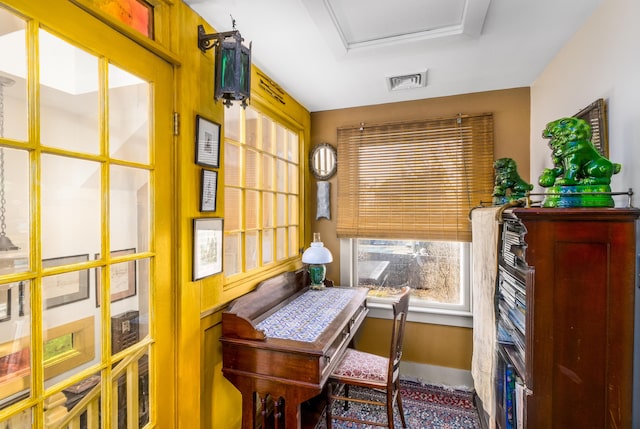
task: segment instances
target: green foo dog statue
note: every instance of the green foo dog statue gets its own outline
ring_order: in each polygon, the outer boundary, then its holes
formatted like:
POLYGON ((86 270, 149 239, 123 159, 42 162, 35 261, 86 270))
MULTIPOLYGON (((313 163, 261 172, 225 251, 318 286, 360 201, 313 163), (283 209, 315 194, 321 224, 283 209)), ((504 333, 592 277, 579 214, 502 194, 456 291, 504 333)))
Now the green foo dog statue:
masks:
POLYGON ((493 197, 492 201, 494 205, 502 205, 525 197, 527 192, 533 190, 533 185, 526 182, 521 178, 517 170, 516 162, 510 158, 500 158, 494 162, 494 168, 495 172, 493 197))
POLYGON ((544 169, 537 182, 543 187, 549 188, 547 195, 543 203, 543 207, 614 207, 614 202, 612 196, 604 193, 611 192, 610 185, 611 177, 621 171, 621 165, 610 161, 599 153, 591 141, 591 126, 585 121, 579 118, 570 117, 559 119, 549 123, 541 135, 545 138, 550 139, 548 144, 552 152, 553 168, 544 169))

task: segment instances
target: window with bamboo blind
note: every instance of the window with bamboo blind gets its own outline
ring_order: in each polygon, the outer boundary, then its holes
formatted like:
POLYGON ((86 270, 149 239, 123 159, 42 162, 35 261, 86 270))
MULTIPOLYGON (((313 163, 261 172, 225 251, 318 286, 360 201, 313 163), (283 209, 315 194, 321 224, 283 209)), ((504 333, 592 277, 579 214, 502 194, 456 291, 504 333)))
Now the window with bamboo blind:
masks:
POLYGON ((294 131, 251 106, 243 109, 237 104, 225 110, 225 176, 224 271, 226 276, 242 274, 283 261, 298 255, 299 248, 300 214, 299 131, 294 131))
POLYGON ((338 129, 338 209, 337 232, 339 237, 423 239, 445 241, 470 241, 471 228, 468 216, 469 210, 481 201, 490 201, 493 188, 493 122, 491 113, 473 116, 460 116, 451 118, 344 128, 338 129))
POLYGON ((493 121, 491 113, 431 120, 358 126, 338 129, 338 237, 350 239, 353 264, 344 267, 354 271, 347 277, 356 279, 359 286, 369 287, 371 296, 386 297, 406 285, 412 287, 412 306, 435 307, 469 312, 469 243, 471 239, 470 209, 483 201, 490 201, 493 188, 493 121))

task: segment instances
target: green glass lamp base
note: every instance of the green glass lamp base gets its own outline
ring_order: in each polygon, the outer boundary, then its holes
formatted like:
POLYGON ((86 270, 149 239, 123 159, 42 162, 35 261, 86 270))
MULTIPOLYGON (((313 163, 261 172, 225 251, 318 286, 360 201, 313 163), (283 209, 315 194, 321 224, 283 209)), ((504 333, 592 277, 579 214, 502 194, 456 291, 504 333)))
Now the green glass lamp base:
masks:
POLYGON ((547 189, 547 194, 543 202, 543 207, 554 208, 598 207, 614 207, 615 204, 611 195, 605 194, 611 192, 610 185, 574 185, 570 186, 553 186, 547 189))
POLYGON ((325 265, 317 265, 313 264, 308 267, 311 282, 310 289, 324 289, 325 287, 324 282, 326 273, 326 269, 325 265))

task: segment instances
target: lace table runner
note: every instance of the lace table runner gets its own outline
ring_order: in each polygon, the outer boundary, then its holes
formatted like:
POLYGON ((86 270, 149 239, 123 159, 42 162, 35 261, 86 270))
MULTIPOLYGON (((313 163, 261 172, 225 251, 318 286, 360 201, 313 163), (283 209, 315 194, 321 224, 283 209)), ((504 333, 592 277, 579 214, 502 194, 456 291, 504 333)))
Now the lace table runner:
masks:
POLYGON ((315 341, 318 337, 344 308, 355 295, 357 291, 352 289, 332 288, 327 288, 320 290, 309 290, 292 301, 269 317, 257 324, 257 329, 263 330, 267 338, 275 338, 311 342, 315 341))

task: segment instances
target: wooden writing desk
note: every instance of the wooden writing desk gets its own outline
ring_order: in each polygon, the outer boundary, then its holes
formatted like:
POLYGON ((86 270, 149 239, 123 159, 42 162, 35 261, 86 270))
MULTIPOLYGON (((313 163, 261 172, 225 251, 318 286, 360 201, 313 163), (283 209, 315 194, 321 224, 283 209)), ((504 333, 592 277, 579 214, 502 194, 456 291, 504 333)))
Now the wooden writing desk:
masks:
POLYGON ((253 429, 263 423, 269 403, 273 402, 274 428, 301 428, 300 404, 320 394, 327 379, 365 318, 368 311, 366 307, 367 288, 328 288, 324 290, 311 290, 303 286, 302 272, 281 274, 260 284, 256 290, 234 301, 222 315, 223 374, 242 394, 242 429, 253 429), (256 410, 262 410, 262 417, 256 410))

